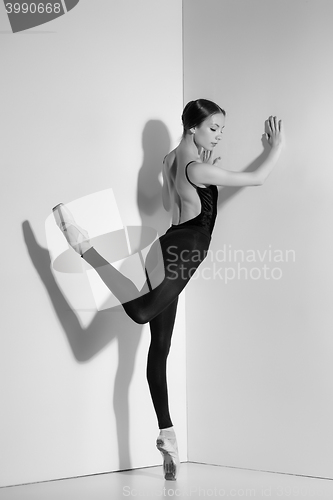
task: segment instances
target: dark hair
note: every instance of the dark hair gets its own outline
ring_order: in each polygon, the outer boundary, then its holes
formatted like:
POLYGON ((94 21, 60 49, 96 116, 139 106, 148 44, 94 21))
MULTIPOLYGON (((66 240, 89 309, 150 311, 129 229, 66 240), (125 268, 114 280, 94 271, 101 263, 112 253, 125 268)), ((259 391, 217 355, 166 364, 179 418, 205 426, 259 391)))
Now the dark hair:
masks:
POLYGON ((221 113, 226 117, 226 112, 219 106, 215 103, 209 100, 203 99, 196 99, 198 100, 188 102, 185 107, 182 114, 183 132, 183 137, 185 137, 187 131, 193 127, 199 126, 205 119, 212 115, 217 113, 221 113))

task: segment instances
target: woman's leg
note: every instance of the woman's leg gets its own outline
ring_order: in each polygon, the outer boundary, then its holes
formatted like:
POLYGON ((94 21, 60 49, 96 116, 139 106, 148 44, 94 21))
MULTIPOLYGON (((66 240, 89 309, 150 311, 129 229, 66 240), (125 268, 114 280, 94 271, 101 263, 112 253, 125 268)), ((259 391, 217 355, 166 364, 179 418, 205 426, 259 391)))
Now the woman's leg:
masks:
POLYGON ((177 476, 180 466, 176 436, 170 416, 168 401, 167 376, 166 377, 167 358, 169 353, 179 297, 177 296, 175 300, 164 309, 163 311, 150 321, 151 338, 151 342, 148 354, 147 367, 147 378, 153 403, 157 417, 160 433, 156 441, 156 445, 163 457, 163 467, 165 480, 175 480, 177 476))
POLYGON ((147 363, 147 378, 153 403, 158 421, 159 428, 162 429, 168 428, 173 426, 169 412, 167 382, 166 370, 167 364, 167 358, 169 353, 175 320, 178 301, 178 295, 175 300, 154 318, 150 321, 151 341, 148 354, 147 363))
MULTIPOLYGON (((162 282, 152 289, 147 280, 142 289, 138 290, 134 283, 115 268, 98 253, 93 247, 86 251, 82 256, 97 272, 106 285, 121 303, 126 313, 136 322, 140 324, 150 322, 168 306, 173 302, 186 285, 195 271, 206 256, 210 241, 210 236, 190 226, 179 229, 168 231, 153 244, 147 256, 146 262, 154 261, 155 268, 149 276, 153 278, 157 275, 161 276, 162 270, 164 275, 162 282), (156 259, 160 247, 162 252, 161 257, 156 259)), ((148 270, 154 266, 147 265, 148 270)))

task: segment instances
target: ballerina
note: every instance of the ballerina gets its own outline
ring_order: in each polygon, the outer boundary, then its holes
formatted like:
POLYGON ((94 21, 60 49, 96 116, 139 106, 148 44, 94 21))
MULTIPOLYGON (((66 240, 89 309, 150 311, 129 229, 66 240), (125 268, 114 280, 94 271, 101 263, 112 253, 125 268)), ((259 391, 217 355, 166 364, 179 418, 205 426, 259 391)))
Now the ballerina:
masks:
POLYGON ((78 226, 68 209, 62 203, 53 208, 56 222, 72 248, 96 270, 102 280, 120 302, 125 311, 136 323, 143 324, 149 322, 151 333, 151 343, 149 349, 147 363, 147 378, 160 432, 155 444, 163 457, 164 478, 168 480, 176 480, 180 466, 176 436, 169 410, 166 370, 167 359, 170 348, 179 295, 207 255, 217 214, 218 186, 262 186, 278 160, 283 144, 283 133, 282 120, 278 121, 276 116, 269 117, 266 137, 271 149, 265 162, 253 172, 235 172, 226 170, 217 165, 219 158, 213 159, 213 150, 222 138, 226 114, 224 110, 214 102, 203 99, 188 102, 182 113, 183 133, 180 143, 174 150, 167 154, 163 161, 163 178, 162 199, 164 208, 168 211, 172 210, 172 224, 166 232, 154 242, 147 255, 145 263, 146 281, 141 289, 121 273, 99 254, 91 243, 87 231, 78 226))

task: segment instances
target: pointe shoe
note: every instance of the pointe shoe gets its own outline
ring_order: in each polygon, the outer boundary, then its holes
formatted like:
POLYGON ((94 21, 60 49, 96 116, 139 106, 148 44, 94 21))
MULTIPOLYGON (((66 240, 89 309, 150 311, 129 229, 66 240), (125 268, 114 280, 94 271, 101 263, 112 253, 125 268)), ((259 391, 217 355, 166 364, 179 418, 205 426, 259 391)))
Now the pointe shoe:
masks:
POLYGON ((161 453, 163 457, 163 464, 164 476, 166 480, 176 480, 178 472, 179 472, 180 464, 179 460, 177 443, 173 444, 170 439, 160 435, 157 439, 156 444, 157 448, 161 453))
POLYGON ((65 207, 63 203, 61 203, 52 208, 53 213, 56 223, 66 238, 67 241, 72 248, 78 253, 82 256, 84 252, 90 249, 92 246, 89 240, 89 233, 77 225, 70 211, 65 207))

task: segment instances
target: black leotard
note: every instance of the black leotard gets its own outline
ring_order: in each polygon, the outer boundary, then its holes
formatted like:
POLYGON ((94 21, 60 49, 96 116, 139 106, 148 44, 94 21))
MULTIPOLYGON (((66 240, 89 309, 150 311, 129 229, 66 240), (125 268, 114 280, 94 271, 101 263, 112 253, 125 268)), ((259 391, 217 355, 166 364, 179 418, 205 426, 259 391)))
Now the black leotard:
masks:
POLYGON ((200 187, 195 185, 188 177, 187 168, 189 164, 195 162, 194 160, 188 163, 185 168, 185 173, 186 177, 189 182, 197 191, 201 204, 201 211, 199 215, 185 222, 176 225, 172 224, 172 228, 180 228, 186 226, 196 226, 200 228, 211 235, 213 230, 217 214, 217 203, 218 193, 217 186, 211 185, 205 188, 200 187))

